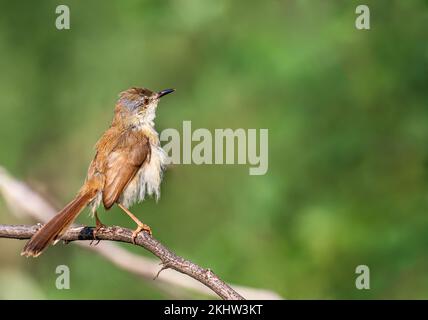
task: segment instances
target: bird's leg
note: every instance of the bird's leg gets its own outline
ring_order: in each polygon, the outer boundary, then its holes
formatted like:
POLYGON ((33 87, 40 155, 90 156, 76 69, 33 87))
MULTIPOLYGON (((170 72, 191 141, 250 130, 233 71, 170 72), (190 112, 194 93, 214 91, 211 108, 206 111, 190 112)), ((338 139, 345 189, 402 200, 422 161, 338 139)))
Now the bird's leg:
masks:
MULTIPOLYGON (((90 243, 91 246, 94 240, 97 240, 96 237, 97 232, 101 229, 106 227, 100 220, 98 216, 96 209, 94 212, 94 216, 96 221, 96 226, 94 230, 93 231, 93 238, 94 238, 90 243)), ((99 239, 95 245, 95 246, 99 244, 100 240, 99 239)))
POLYGON ((133 214, 125 207, 121 204, 118 204, 118 205, 137 225, 138 226, 136 230, 133 232, 132 236, 132 240, 133 244, 135 244, 135 240, 139 232, 140 233, 141 231, 145 231, 150 234, 148 235, 152 235, 152 233, 151 228, 147 225, 143 223, 133 214))

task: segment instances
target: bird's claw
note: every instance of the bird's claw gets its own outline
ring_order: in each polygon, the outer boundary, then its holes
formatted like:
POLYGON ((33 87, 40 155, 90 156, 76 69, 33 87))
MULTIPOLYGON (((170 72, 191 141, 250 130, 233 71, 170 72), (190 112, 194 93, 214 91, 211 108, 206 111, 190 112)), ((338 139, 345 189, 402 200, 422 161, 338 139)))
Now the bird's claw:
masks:
POLYGON ((143 231, 147 232, 150 236, 152 236, 152 232, 150 227, 149 226, 145 224, 140 224, 142 225, 138 225, 137 229, 132 233, 132 242, 135 246, 136 243, 135 240, 140 232, 143 231))

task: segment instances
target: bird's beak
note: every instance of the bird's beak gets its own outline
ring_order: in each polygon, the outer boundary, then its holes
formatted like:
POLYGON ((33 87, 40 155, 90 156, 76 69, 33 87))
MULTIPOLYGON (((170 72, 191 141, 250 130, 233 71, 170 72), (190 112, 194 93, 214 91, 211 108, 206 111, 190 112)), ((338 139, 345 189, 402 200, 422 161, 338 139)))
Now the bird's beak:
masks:
POLYGON ((163 90, 159 92, 158 93, 158 98, 162 98, 161 97, 171 93, 175 91, 175 89, 167 89, 163 90))

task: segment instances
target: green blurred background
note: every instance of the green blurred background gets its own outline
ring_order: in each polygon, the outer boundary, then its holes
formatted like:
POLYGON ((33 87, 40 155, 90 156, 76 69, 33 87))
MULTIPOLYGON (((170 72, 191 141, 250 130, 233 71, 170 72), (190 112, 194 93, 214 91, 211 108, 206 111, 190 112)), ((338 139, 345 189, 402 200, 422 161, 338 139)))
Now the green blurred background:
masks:
MULTIPOLYGON (((132 208, 144 222, 151 226, 156 237, 177 253, 213 270, 228 282, 274 290, 286 298, 428 298, 428 35, 428 0, 388 0, 364 1, 371 9, 371 31, 360 31, 355 28, 355 8, 362 1, 326 1, 322 0, 266 1, 189 0, 163 1, 0 1, 0 164, 59 206, 70 200, 83 181, 96 141, 111 121, 113 106, 119 92, 131 86, 143 86, 154 89, 175 87, 178 91, 162 102, 158 110, 157 129, 181 128, 183 120, 192 120, 192 128, 269 128, 269 170, 265 176, 249 176, 247 165, 175 165, 166 172, 160 203, 150 200, 132 208), (60 4, 69 5, 71 12, 71 30, 58 31, 55 27, 55 7, 60 4), (361 264, 369 265, 371 273, 370 290, 356 290, 355 285, 355 267, 361 264)), ((23 241, 0 239, 0 298, 166 298, 164 294, 99 257, 73 245, 52 247, 37 260, 19 257, 23 241), (71 267, 71 290, 57 290, 55 269, 60 263, 71 267)), ((100 211, 103 223, 135 227, 130 219, 115 208, 108 212, 100 211)), ((12 216, 0 199, 0 223, 33 223, 12 216)), ((83 213, 78 222, 92 225, 93 221, 83 213)), ((145 250, 124 246, 135 253, 150 256, 145 250)))

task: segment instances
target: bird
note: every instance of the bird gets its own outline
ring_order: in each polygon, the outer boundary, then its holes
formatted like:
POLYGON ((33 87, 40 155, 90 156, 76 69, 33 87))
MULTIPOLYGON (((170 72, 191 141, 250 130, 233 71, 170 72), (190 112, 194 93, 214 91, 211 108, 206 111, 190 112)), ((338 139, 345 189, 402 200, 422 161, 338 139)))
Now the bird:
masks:
POLYGON ((85 181, 73 200, 70 202, 49 221, 36 232, 24 246, 21 255, 28 257, 37 257, 52 243, 56 243, 85 207, 89 208, 92 215, 95 219, 94 240, 96 236, 96 232, 105 226, 99 219, 97 210, 102 204, 107 211, 115 204, 133 220, 138 225, 132 235, 132 241, 135 245, 135 240, 138 234, 143 231, 152 234, 151 228, 139 220, 129 209, 133 204, 143 201, 146 196, 153 196, 158 200, 160 196, 160 187, 167 160, 167 155, 160 145, 159 136, 155 128, 156 111, 160 98, 175 91, 175 89, 166 89, 158 92, 138 87, 133 87, 120 93, 114 109, 114 115, 110 126, 104 133, 95 145, 95 155, 89 166, 85 181))

